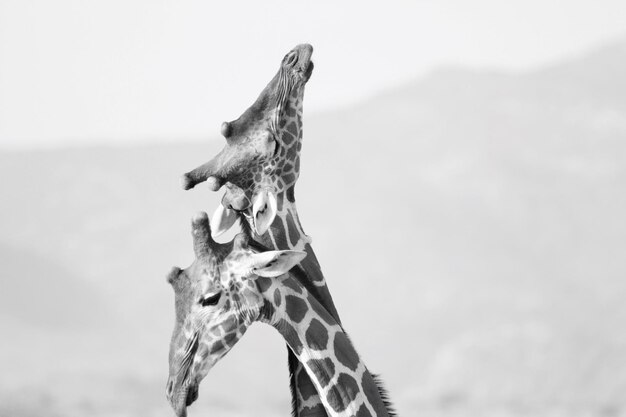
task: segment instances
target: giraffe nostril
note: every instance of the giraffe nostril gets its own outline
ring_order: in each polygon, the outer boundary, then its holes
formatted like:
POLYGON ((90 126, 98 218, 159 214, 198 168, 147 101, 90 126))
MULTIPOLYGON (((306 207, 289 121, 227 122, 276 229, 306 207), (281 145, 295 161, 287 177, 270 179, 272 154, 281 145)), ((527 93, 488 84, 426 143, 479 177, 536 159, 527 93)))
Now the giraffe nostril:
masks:
POLYGON ((171 380, 169 380, 167 385, 166 392, 167 396, 171 396, 173 388, 173 381, 171 380))
POLYGON ((288 57, 285 63, 285 65, 290 66, 294 65, 297 61, 297 54, 292 52, 288 57))

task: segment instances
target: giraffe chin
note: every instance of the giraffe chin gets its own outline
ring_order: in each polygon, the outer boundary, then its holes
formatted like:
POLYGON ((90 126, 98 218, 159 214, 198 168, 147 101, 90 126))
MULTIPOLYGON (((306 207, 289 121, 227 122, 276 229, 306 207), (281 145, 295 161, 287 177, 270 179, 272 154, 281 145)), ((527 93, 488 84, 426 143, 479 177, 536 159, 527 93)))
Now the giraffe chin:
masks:
POLYGON ((196 384, 192 384, 187 388, 186 393, 182 393, 180 400, 176 401, 176 403, 172 403, 172 407, 177 417, 187 417, 187 407, 194 403, 198 398, 198 390, 199 386, 196 384))
POLYGON ((187 407, 189 406, 198 399, 198 385, 194 384, 189 387, 186 398, 185 405, 187 407))
POLYGON ((312 74, 314 67, 314 63, 311 61, 310 61, 303 73, 303 82, 306 83, 310 78, 312 74))

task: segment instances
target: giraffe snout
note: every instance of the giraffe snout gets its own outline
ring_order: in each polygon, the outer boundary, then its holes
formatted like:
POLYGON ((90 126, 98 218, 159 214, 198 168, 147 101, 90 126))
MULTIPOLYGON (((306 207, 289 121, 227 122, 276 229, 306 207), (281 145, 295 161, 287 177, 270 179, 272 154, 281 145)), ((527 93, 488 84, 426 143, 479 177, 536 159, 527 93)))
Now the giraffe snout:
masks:
POLYGON ((295 47, 284 57, 283 62, 283 68, 290 70, 294 70, 305 73, 312 69, 312 65, 311 58, 313 51, 313 47, 309 44, 300 44, 295 47))

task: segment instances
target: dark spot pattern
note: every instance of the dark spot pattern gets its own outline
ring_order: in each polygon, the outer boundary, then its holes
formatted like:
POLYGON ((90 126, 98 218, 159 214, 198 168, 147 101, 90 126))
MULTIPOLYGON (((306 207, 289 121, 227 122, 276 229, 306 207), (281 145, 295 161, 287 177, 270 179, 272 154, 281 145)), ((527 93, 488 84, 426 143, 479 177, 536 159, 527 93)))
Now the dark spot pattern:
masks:
POLYGON ((282 136, 282 140, 285 146, 290 146, 291 144, 295 139, 295 137, 290 133, 286 131, 284 131, 282 136))
POLYGON ((312 301, 311 306, 315 313, 325 322, 330 325, 332 325, 337 324, 337 323, 327 310, 318 302, 316 301, 312 301))
POLYGON ((353 377, 342 372, 339 377, 336 384, 329 389, 327 399, 332 408, 337 412, 341 412, 345 410, 348 405, 355 399, 359 392, 357 384, 353 377))
POLYGON ((297 148, 296 146, 292 146, 287 148, 287 158, 285 158, 289 161, 294 161, 295 159, 298 155, 297 148))
POLYGON ((235 317, 236 316, 231 316, 223 322, 222 327, 224 332, 226 333, 234 331, 237 327, 237 321, 235 317))
POLYGON ((320 360, 316 359, 308 360, 307 364, 311 369, 316 376, 320 383, 322 387, 326 387, 335 374, 335 368, 334 364, 330 358, 325 358, 320 360))
POLYGON ((331 389, 328 390, 327 398, 330 405, 335 411, 339 413, 346 409, 346 405, 341 397, 341 393, 337 387, 337 385, 333 385, 331 389))
POLYGON ((268 300, 264 300, 263 305, 260 310, 259 315, 259 319, 263 320, 264 319, 269 320, 274 315, 275 311, 275 309, 272 303, 268 300))
POLYGON ((341 373, 337 380, 337 385, 344 388, 345 392, 347 401, 347 405, 354 400, 358 395, 360 391, 356 380, 352 376, 345 373, 341 373))
POLYGON ((290 347, 297 356, 302 352, 303 346, 301 341, 297 333, 293 327, 286 320, 282 319, 277 323, 276 327, 283 336, 290 347))
POLYGON ((237 339, 237 335, 236 332, 229 332, 224 338, 224 343, 232 347, 237 339))
POLYGON ((307 401, 306 400, 317 393, 314 386, 310 380, 304 368, 300 368, 300 371, 297 376, 296 381, 303 400, 307 401))
POLYGON ((298 136, 298 127, 295 122, 291 122, 291 123, 287 125, 286 130, 290 133, 295 137, 298 136))
POLYGON ((262 292, 266 292, 270 287, 272 283, 272 279, 265 277, 258 277, 256 281, 259 289, 262 292))
POLYGON ((276 243, 276 247, 280 248, 287 247, 288 247, 287 243, 286 238, 282 233, 278 233, 278 234, 274 236, 276 243))
POLYGON ((294 183, 296 178, 294 173, 292 172, 287 174, 283 177, 283 181, 287 184, 292 184, 294 183))
POLYGON ((288 295, 285 297, 286 305, 286 310, 290 318, 293 322, 297 323, 301 322, 307 313, 308 309, 306 302, 302 299, 298 297, 292 295, 288 295))
POLYGON ((372 417, 371 413, 369 411, 365 405, 363 403, 357 412, 356 417, 372 417))
POLYGON ((290 277, 284 280, 283 281, 283 285, 288 288, 292 290, 296 293, 298 294, 302 294, 302 290, 301 286, 297 283, 295 279, 294 279, 290 277))
POLYGON ((358 366, 359 362, 358 356, 351 343, 347 337, 344 332, 339 332, 335 334, 334 345, 334 351, 337 358, 342 364, 354 372, 358 366))
MULTIPOLYGON (((309 259, 315 266, 319 276, 314 279, 319 280, 323 280, 323 276, 321 273, 321 268, 319 263, 316 257, 310 244, 308 242, 305 246, 304 250, 308 253, 310 253, 310 257, 309 255, 306 259, 309 259)), ((301 223, 300 226, 302 228, 301 223)))
POLYGON ((290 212, 289 214, 288 212, 287 219, 287 226, 289 239, 291 242, 292 246, 296 246, 297 242, 298 244, 299 237, 293 217, 290 212))
POLYGON ((279 307, 281 304, 281 295, 279 290, 277 289, 275 289, 274 294, 274 303, 276 307, 279 307))
POLYGON ((215 341, 211 347, 210 352, 212 354, 214 354, 224 349, 224 345, 220 342, 222 341, 215 341))
POLYGON ((327 399, 330 405, 336 412, 340 412, 345 409, 345 405, 341 397, 340 392, 336 385, 333 385, 329 390, 327 394, 327 399))
POLYGON ((328 331, 320 321, 316 319, 313 319, 310 325, 305 334, 306 342, 308 346, 312 349, 317 350, 326 350, 328 343, 328 331))

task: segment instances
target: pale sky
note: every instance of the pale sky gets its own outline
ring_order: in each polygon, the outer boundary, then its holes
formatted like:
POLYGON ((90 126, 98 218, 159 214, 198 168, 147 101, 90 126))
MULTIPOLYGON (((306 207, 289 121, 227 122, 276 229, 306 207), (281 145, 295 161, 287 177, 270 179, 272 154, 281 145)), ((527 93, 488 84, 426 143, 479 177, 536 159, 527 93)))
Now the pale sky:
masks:
POLYGON ((347 1, 210 1, 120 0, 94 1, 77 0, 0 0, 0 148, 49 148, 63 145, 124 144, 147 141, 199 140, 217 136, 221 121, 235 119, 255 98, 276 71, 284 54, 299 42, 313 43, 316 68, 306 91, 305 114, 340 107, 419 76, 439 66, 448 64, 519 71, 554 62, 608 41, 626 37, 626 0, 585 1, 534 0, 507 2, 497 0, 387 1, 383 2, 347 1))

